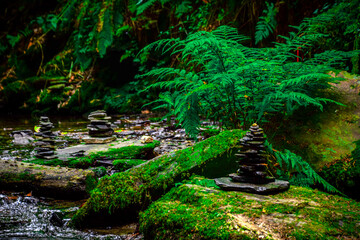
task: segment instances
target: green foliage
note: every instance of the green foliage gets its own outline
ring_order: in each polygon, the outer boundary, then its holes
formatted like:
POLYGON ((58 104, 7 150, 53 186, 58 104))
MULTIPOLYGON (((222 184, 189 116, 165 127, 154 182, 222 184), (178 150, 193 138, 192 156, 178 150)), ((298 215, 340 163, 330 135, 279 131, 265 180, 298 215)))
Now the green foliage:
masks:
POLYGON ((260 16, 258 22, 256 26, 255 40, 255 44, 257 44, 263 40, 270 36, 270 34, 274 32, 277 23, 276 18, 276 14, 278 10, 273 3, 270 3, 266 2, 266 7, 267 7, 263 12, 264 16, 260 16))
POLYGON ((144 87, 142 83, 138 81, 133 81, 120 88, 114 89, 116 88, 109 88, 105 91, 101 100, 104 105, 103 107, 106 111, 122 113, 131 112, 137 109, 141 109, 142 105, 146 102, 146 94, 140 94, 141 89, 144 87))
MULTIPOLYGON (((322 10, 314 12, 317 16, 306 20, 312 25, 312 30, 331 36, 331 38, 323 38, 319 43, 322 49, 329 50, 340 50, 344 51, 355 50, 360 50, 359 44, 360 34, 359 30, 360 26, 360 0, 355 0, 353 1, 347 0, 337 1, 332 5, 326 4, 322 10), (327 19, 327 21, 323 20, 327 19)), ((355 73, 359 73, 359 59, 360 53, 358 52, 353 56, 352 61, 353 65, 352 70, 355 73)), ((348 70, 349 66, 345 69, 348 70)))
POLYGON ((267 150, 271 155, 275 156, 276 160, 279 165, 276 174, 282 178, 289 181, 293 184, 301 186, 305 186, 309 187, 315 184, 319 184, 327 191, 331 193, 337 193, 343 195, 340 191, 330 184, 317 173, 313 169, 308 163, 299 156, 287 150, 283 152, 273 150, 272 145, 267 143, 267 150))
POLYGON ((205 126, 204 128, 206 129, 202 131, 202 135, 205 137, 209 137, 214 136, 220 133, 221 131, 218 127, 214 127, 210 126, 209 127, 205 126))
POLYGON ((99 21, 101 21, 103 25, 98 37, 98 49, 100 57, 103 57, 106 53, 106 49, 112 44, 113 40, 113 33, 111 23, 110 9, 109 9, 103 8, 105 9, 101 9, 106 13, 103 14, 103 18, 99 21))
POLYGON ((157 0, 144 0, 146 1, 141 0, 139 1, 138 1, 137 5, 138 5, 136 10, 136 14, 139 15, 141 14, 147 9, 153 5, 157 2, 159 1, 157 0))
POLYGON ((351 156, 346 156, 342 158, 327 164, 321 169, 320 174, 332 184, 342 191, 346 194, 356 199, 360 199, 360 196, 357 190, 359 188, 360 176, 360 139, 354 143, 356 143, 356 148, 352 151, 351 156))
MULTIPOLYGON (((91 94, 105 96, 108 92, 107 83, 100 73, 109 71, 98 64, 108 58, 119 58, 121 63, 133 60, 141 47, 161 38, 182 38, 202 30, 210 31, 222 24, 236 25, 241 32, 252 32, 257 23, 256 41, 266 37, 266 32, 271 33, 276 23, 274 19, 278 6, 271 3, 267 4, 262 16, 258 18, 258 8, 265 6, 265 1, 227 1, 135 0, 125 1, 105 0, 85 1, 74 0, 72 1, 59 1, 55 8, 46 12, 30 10, 32 18, 15 27, 20 29, 7 29, 3 33, 4 38, 0 41, 0 51, 4 57, 6 73, 0 82, 0 97, 8 105, 13 104, 15 109, 22 105, 24 110, 44 112, 45 110, 54 111, 62 110, 76 112, 83 112, 100 107, 107 107, 112 110, 119 106, 121 110, 125 108, 134 108, 134 105, 120 104, 117 100, 111 101, 111 93, 105 98, 96 96, 92 98, 82 92, 90 91, 90 83, 98 86, 102 92, 91 91, 91 94), (51 102, 35 104, 40 90, 50 87, 47 83, 31 82, 31 77, 66 77, 64 85, 62 98, 55 96, 51 102), (22 87, 15 93, 16 85, 5 84, 6 80, 11 81, 23 81, 22 87), (15 99, 21 94, 21 99, 15 99), (95 77, 99 81, 93 81, 95 77)), ((331 50, 330 44, 336 45, 336 49, 347 50, 358 49, 358 21, 352 21, 358 18, 358 1, 341 1, 325 9, 315 18, 306 22, 314 31, 333 37, 329 38, 318 37, 317 44, 331 50)), ((159 60, 157 54, 150 55, 153 62, 144 63, 145 56, 136 60, 141 72, 147 72, 155 65, 159 67, 169 63, 173 66, 178 51, 175 55, 159 60)), ((312 41, 306 41, 299 44, 308 56, 320 50, 315 48, 305 49, 302 45, 312 41)), ((180 103, 181 113, 185 108, 188 115, 197 113, 194 108, 187 108, 180 103)), ((357 68, 359 55, 353 56, 354 72, 357 68)), ((217 110, 215 106, 213 111, 218 111, 221 116, 231 109, 217 110)), ((188 104, 197 100, 194 96, 187 96, 188 104)), ((253 59, 266 60, 265 56, 256 55, 253 59)), ((298 4, 282 3, 294 9, 298 4)), ((128 82, 132 80, 120 78, 119 82, 128 82)), ((201 69, 193 68, 194 73, 199 74, 201 69)), ((59 95, 59 92, 51 91, 49 95, 59 95)), ((293 53, 298 48, 292 48, 288 53, 293 53)), ((180 62, 180 68, 189 68, 180 62)), ((151 98, 152 94, 147 94, 144 98, 151 98)), ((329 51, 329 56, 335 53, 329 51)), ((134 66, 134 73, 138 65, 134 66)), ((57 85, 61 89, 63 85, 57 85)), ((195 127, 191 131, 196 132, 195 127)), ((190 128, 194 125, 189 123, 190 128)))
POLYGON ((274 114, 282 114, 286 117, 299 107, 312 105, 322 109, 324 103, 336 101, 321 97, 320 91, 331 87, 330 83, 337 80, 326 74, 334 65, 343 60, 346 56, 339 53, 341 57, 328 59, 321 54, 315 56, 302 62, 295 62, 296 56, 291 52, 301 47, 305 51, 324 35, 312 33, 304 22, 297 33, 291 33, 289 37, 285 37, 286 43, 277 43, 275 48, 249 48, 240 43, 248 38, 238 34, 236 29, 226 26, 222 26, 211 32, 199 32, 189 35, 185 40, 175 39, 163 39, 148 45, 145 50, 152 49, 177 56, 180 61, 178 68, 155 68, 142 76, 158 80, 148 88, 158 88, 169 90, 153 103, 164 102, 170 114, 174 114, 189 134, 193 136, 197 134, 199 123, 199 113, 205 117, 222 122, 226 128, 246 128, 254 122, 262 123, 267 121, 274 114))

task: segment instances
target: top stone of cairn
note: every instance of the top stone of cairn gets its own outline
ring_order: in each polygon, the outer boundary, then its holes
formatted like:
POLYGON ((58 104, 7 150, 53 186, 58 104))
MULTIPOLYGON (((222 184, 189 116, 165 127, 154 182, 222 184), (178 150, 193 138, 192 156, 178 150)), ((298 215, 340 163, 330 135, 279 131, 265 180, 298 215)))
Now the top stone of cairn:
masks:
POLYGON ((89 120, 109 120, 112 118, 108 116, 107 116, 106 112, 103 110, 96 110, 98 111, 91 112, 88 117, 89 120))

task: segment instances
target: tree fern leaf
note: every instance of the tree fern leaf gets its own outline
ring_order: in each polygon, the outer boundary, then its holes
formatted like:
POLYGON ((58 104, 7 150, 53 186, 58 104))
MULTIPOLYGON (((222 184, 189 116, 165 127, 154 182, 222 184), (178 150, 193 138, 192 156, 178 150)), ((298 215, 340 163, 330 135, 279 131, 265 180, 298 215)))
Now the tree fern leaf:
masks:
POLYGON ((112 44, 113 40, 112 24, 111 20, 110 9, 106 9, 102 17, 100 14, 99 28, 100 30, 98 42, 98 49, 100 57, 103 57, 106 53, 106 49, 112 44))
POLYGON ((268 37, 275 30, 276 24, 276 20, 275 18, 277 11, 274 4, 266 2, 267 7, 268 8, 263 11, 264 16, 259 17, 259 20, 256 26, 255 39, 255 44, 257 44, 268 37))
POLYGON ((147 0, 146 2, 142 3, 144 1, 139 1, 137 5, 136 14, 136 15, 140 15, 141 14, 146 10, 155 4, 158 0, 147 0))

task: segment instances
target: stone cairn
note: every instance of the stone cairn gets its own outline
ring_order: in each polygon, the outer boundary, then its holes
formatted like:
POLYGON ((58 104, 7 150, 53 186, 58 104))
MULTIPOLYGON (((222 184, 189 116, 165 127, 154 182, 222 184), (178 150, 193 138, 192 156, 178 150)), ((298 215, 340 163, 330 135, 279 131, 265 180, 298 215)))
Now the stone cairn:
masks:
POLYGON ((239 168, 237 172, 229 175, 231 179, 235 182, 242 182, 260 184, 264 184, 275 181, 275 178, 269 177, 266 171, 267 167, 267 161, 265 157, 265 150, 264 146, 265 138, 262 129, 255 123, 254 123, 244 137, 239 141, 242 148, 235 156, 239 158, 239 168))
POLYGON ((34 144, 38 147, 35 148, 36 153, 35 157, 43 159, 52 159, 56 157, 55 152, 55 139, 56 135, 52 133, 51 129, 54 127, 47 116, 42 116, 39 123, 40 127, 39 132, 36 132, 35 135, 39 140, 34 144))
POLYGON ((91 122, 90 123, 87 127, 89 131, 89 136, 92 137, 110 137, 114 134, 114 130, 111 127, 111 123, 108 121, 112 118, 108 116, 107 116, 106 112, 102 110, 97 110, 99 111, 92 112, 88 117, 88 118, 91 122))
POLYGON ((232 173, 227 177, 219 178, 215 179, 215 183, 224 190, 248 192, 262 194, 272 194, 278 192, 287 190, 289 187, 289 182, 276 179, 267 175, 267 161, 265 157, 265 150, 264 145, 265 139, 263 131, 256 123, 254 123, 244 137, 240 140, 241 150, 235 155, 239 160, 239 168, 237 173, 232 173))

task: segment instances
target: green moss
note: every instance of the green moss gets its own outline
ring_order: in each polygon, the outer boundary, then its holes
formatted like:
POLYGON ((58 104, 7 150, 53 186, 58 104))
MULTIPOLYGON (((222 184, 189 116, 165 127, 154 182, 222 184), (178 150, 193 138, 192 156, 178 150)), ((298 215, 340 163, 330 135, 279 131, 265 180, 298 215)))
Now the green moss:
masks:
POLYGON ((205 137, 209 137, 214 136, 220 133, 220 129, 216 128, 208 127, 204 127, 207 129, 203 131, 202 132, 201 134, 205 137))
POLYGON ((239 139, 244 135, 244 131, 239 130, 223 131, 218 135, 201 142, 191 147, 181 150, 172 152, 167 155, 163 155, 136 168, 133 168, 128 171, 115 174, 109 177, 105 177, 101 179, 97 187, 93 190, 90 198, 74 217, 72 221, 76 226, 83 226, 89 224, 94 215, 96 216, 104 214, 113 215, 118 215, 121 219, 121 212, 130 207, 135 212, 147 206, 150 202, 164 194, 169 188, 174 186, 175 182, 188 178, 192 172, 196 172, 210 162, 216 160, 221 161, 221 157, 229 152, 236 144, 239 139))
POLYGON ((86 184, 85 189, 87 193, 90 193, 97 185, 98 181, 97 177, 90 174, 89 173, 86 177, 85 182, 86 184))
POLYGON ((101 177, 105 175, 106 175, 107 169, 105 167, 101 166, 99 167, 98 167, 91 169, 95 174, 96 177, 101 177))
POLYGON ((119 160, 114 160, 113 163, 115 169, 120 171, 124 171, 133 167, 141 164, 145 162, 146 162, 146 160, 136 159, 117 159, 119 160))
POLYGON ((38 174, 33 174, 26 172, 22 172, 24 173, 4 173, 0 174, 0 178, 1 180, 0 182, 2 182, 5 184, 21 182, 32 182, 36 181, 37 177, 38 174))
POLYGON ((67 165, 63 161, 59 159, 55 159, 47 160, 35 158, 36 159, 28 160, 23 161, 26 162, 36 164, 48 166, 59 166, 63 167, 67 165))
POLYGON ((360 222, 360 203, 342 197, 331 195, 313 189, 292 186, 288 191, 276 195, 262 196, 239 192, 226 192, 209 186, 205 187, 199 183, 213 181, 202 177, 194 176, 188 181, 171 190, 159 200, 151 204, 148 209, 140 213, 140 230, 146 239, 263 239, 356 239, 360 238, 360 232, 357 226, 360 222))
POLYGON ((153 122, 157 122, 161 121, 162 117, 153 117, 148 119, 150 120, 148 121, 153 122))
POLYGON ((153 156, 154 158, 153 149, 161 144, 160 143, 159 141, 154 141, 153 143, 149 143, 143 146, 129 146, 118 148, 111 148, 107 151, 103 151, 91 154, 91 157, 94 158, 104 156, 112 158, 121 159, 151 159, 153 156))

